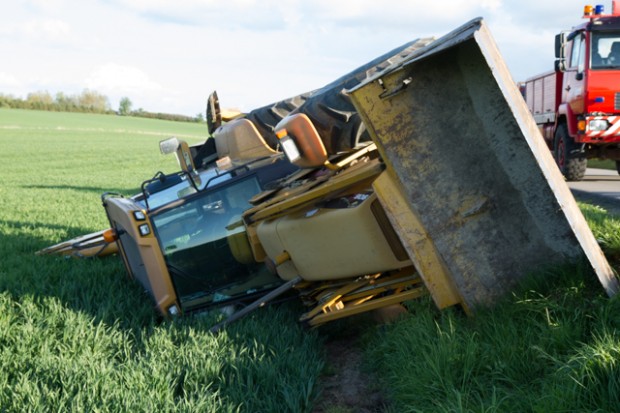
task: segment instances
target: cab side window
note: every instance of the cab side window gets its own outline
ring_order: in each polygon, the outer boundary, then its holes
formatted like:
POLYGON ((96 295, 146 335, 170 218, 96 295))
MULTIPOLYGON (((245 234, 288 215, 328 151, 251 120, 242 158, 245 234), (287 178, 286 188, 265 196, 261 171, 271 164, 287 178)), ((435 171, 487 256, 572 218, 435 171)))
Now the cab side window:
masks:
POLYGON ((572 42, 570 62, 570 68, 576 68, 578 72, 583 72, 585 68, 585 39, 583 35, 577 35, 572 42))

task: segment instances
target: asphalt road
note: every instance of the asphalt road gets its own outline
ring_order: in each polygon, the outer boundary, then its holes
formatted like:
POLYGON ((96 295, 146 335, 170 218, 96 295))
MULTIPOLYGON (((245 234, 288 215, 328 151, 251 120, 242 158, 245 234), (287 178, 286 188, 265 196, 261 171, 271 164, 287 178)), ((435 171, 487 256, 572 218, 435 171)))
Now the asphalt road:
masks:
POLYGON ((583 180, 579 182, 568 182, 569 187, 577 200, 588 202, 602 207, 615 214, 620 215, 620 176, 616 171, 600 169, 588 169, 583 180))

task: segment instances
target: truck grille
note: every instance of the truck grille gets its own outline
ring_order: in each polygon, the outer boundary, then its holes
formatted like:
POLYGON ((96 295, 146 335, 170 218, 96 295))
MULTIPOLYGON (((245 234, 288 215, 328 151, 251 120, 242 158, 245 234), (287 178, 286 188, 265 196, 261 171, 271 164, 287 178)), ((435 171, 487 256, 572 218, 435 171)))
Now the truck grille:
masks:
POLYGON ((620 92, 616 92, 614 96, 614 108, 616 111, 620 111, 620 92))

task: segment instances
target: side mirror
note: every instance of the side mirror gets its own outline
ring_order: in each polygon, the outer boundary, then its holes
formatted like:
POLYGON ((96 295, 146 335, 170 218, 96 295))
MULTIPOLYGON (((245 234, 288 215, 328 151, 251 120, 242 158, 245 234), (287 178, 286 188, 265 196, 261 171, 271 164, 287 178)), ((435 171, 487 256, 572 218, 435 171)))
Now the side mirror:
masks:
POLYGON ((565 55, 565 47, 564 47, 566 43, 566 34, 565 32, 561 32, 555 36, 555 55, 556 59, 564 60, 566 56, 565 55))
POLYGON ((556 59, 555 64, 555 70, 563 73, 566 69, 565 46, 567 40, 565 32, 562 32, 555 36, 555 55, 556 59))
POLYGON ((222 118, 219 101, 216 91, 213 91, 209 96, 207 101, 206 116, 206 120, 209 134, 212 135, 215 130, 222 124, 222 118))
POLYGON ((162 154, 167 155, 165 154, 175 153, 180 166, 182 170, 188 173, 195 172, 196 169, 190 152, 189 145, 185 141, 177 139, 175 136, 166 140, 160 141, 160 150, 162 154))

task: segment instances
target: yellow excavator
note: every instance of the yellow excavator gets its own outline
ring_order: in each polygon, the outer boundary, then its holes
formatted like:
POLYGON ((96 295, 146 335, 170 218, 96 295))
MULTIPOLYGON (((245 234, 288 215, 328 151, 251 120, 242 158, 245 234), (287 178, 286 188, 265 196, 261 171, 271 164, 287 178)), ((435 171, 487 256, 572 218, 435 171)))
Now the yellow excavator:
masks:
POLYGON ((323 88, 244 114, 223 117, 216 94, 212 94, 206 109, 210 135, 203 145, 192 146, 175 138, 160 142, 161 153, 176 153, 181 171, 167 175, 160 173, 142 183, 141 192, 129 198, 108 192, 101 196, 111 229, 47 248, 39 252, 84 256, 116 253, 121 256, 129 275, 143 286, 162 315, 167 317, 217 307, 228 307, 235 312, 213 331, 286 293, 298 296, 309 308, 299 319, 310 326, 429 295, 439 309, 457 305, 472 314, 478 306, 488 306, 515 287, 522 278, 562 263, 586 260, 610 296, 618 292, 618 281, 586 223, 549 152, 483 20, 475 19, 439 39, 418 39, 392 51, 323 88))

